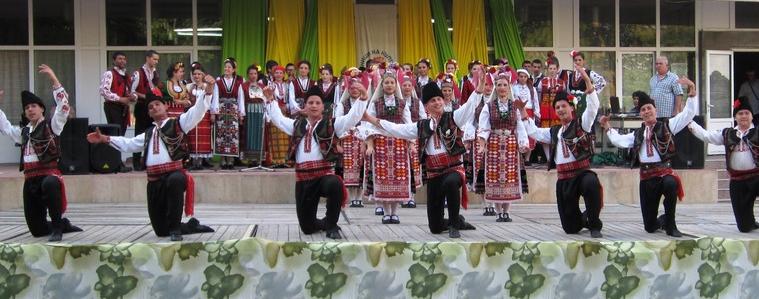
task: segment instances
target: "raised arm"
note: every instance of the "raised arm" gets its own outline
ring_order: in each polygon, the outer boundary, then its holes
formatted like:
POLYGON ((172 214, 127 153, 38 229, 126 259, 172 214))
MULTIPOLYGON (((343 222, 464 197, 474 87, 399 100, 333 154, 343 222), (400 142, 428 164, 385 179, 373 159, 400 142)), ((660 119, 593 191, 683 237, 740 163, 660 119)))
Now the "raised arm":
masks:
POLYGON ((274 97, 274 92, 272 86, 267 86, 263 91, 267 102, 266 105, 266 112, 270 119, 271 123, 288 135, 292 135, 294 131, 294 124, 295 120, 288 118, 283 115, 275 98, 274 97))
POLYGON ((51 120, 51 129, 55 135, 60 135, 67 121, 70 110, 68 99, 68 95, 56 76, 54 72, 49 66, 43 64, 38 67, 39 73, 47 76, 51 83, 53 91, 53 95, 56 105, 54 113, 51 120))
POLYGON ((689 122, 688 127, 695 137, 705 142, 710 143, 716 145, 724 145, 724 140, 721 132, 716 130, 708 131, 695 122, 689 122))
POLYGON ((585 93, 586 95, 586 102, 587 106, 582 116, 582 127, 585 132, 591 132, 593 124, 597 115, 600 104, 600 102, 598 98, 598 94, 587 73, 583 69, 576 65, 576 71, 581 73, 585 81, 588 88, 585 93))
POLYGON ((677 134, 682 130, 687 127, 688 123, 690 123, 695 115, 695 111, 691 109, 692 104, 696 99, 692 97, 688 97, 688 104, 686 104, 684 109, 676 115, 668 120, 669 126, 673 134, 677 134))
POLYGON ((617 130, 611 127, 609 121, 609 117, 604 115, 600 117, 599 122, 601 126, 606 132, 608 138, 613 145, 619 148, 629 148, 633 147, 634 143, 634 133, 623 134, 619 134, 617 130))
POLYGON ((200 94, 197 98, 195 104, 179 117, 180 126, 184 132, 188 132, 197 126, 197 125, 202 119, 208 110, 213 93, 213 84, 214 80, 213 77, 207 75, 205 78, 206 84, 206 88, 205 93, 200 94))
POLYGON ((335 118, 334 124, 335 134, 339 136, 343 135, 345 133, 350 129, 356 126, 361 120, 365 110, 366 110, 367 100, 364 98, 359 99, 361 100, 356 101, 346 115, 335 118))
MULTIPOLYGON (((0 133, 8 136, 12 138, 15 143, 21 143, 21 131, 20 127, 12 125, 7 118, 4 112, 0 109, 0 133)), ((4 95, 4 90, 0 89, 0 103, 2 102, 4 95)))
POLYGON ((470 122, 476 117, 474 112, 479 105, 483 98, 483 94, 485 83, 485 76, 479 76, 478 81, 478 85, 475 91, 468 98, 466 103, 457 110, 453 112, 454 121, 459 128, 463 128, 466 124, 470 122))

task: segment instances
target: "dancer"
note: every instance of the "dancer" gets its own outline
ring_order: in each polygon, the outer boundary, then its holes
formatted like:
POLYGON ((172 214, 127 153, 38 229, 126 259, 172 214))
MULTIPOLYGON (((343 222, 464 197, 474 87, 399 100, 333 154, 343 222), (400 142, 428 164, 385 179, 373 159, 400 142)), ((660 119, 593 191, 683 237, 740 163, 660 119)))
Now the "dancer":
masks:
POLYGON ((175 118, 168 117, 168 104, 157 89, 145 94, 150 115, 155 122, 147 131, 132 138, 104 135, 98 130, 86 136, 89 143, 105 143, 122 152, 143 152, 143 165, 147 165, 147 197, 148 213, 155 235, 161 237, 169 236, 171 241, 181 241, 183 234, 214 232, 211 228, 200 224, 194 216, 194 181, 191 175, 183 169, 182 161, 188 153, 186 132, 191 130, 201 121, 209 107, 215 81, 212 76, 206 76, 204 80, 206 84, 205 90, 195 90, 196 103, 186 112, 175 118), (185 215, 191 218, 185 223, 181 222, 183 209, 185 215))
MULTIPOLYGON (((23 110, 20 126, 12 126, 3 111, 0 109, 0 132, 12 138, 14 142, 21 145, 19 170, 24 172, 23 201, 24 214, 30 233, 35 237, 50 235, 48 240, 52 242, 61 241, 63 233, 83 231, 79 228, 72 225, 68 219, 61 216, 66 212, 67 204, 64 181, 58 168, 58 162, 61 156, 59 137, 66 123, 70 109, 68 101, 68 95, 53 71, 49 66, 43 64, 38 67, 39 73, 43 74, 50 80, 56 105, 54 113, 50 119, 45 118, 46 107, 41 99, 29 91, 22 91, 21 98, 23 110), (46 221, 48 213, 51 221, 46 221)), ((0 89, 0 100, 5 92, 0 89)))
MULTIPOLYGON (((201 170, 205 168, 210 168, 211 166, 207 159, 213 158, 212 140, 212 125, 210 113, 206 112, 200 122, 188 133, 189 149, 189 154, 192 165, 189 170, 201 170)), ((186 84, 192 106, 196 104, 198 100, 197 95, 203 93, 206 87, 206 83, 203 80, 206 75, 204 70, 201 64, 195 61, 191 65, 193 83, 186 84)))
POLYGON ((213 116, 215 134, 214 147, 215 154, 221 156, 220 168, 226 170, 230 170, 234 168, 234 159, 240 156, 240 147, 239 123, 243 121, 245 116, 244 101, 244 92, 242 88, 243 78, 236 73, 237 63, 235 59, 230 57, 224 61, 224 75, 216 79, 216 85, 214 99, 211 104, 211 112, 213 116))
MULTIPOLYGON (((415 90, 413 73, 405 70, 400 79, 401 85, 401 91, 411 115, 411 122, 417 122, 428 117, 423 105, 417 95, 415 90)), ((415 140, 409 140, 409 156, 411 168, 411 195, 408 201, 400 206, 404 208, 416 208, 415 195, 417 190, 421 187, 423 179, 422 167, 419 161, 418 156, 419 147, 415 140)))
MULTIPOLYGON (((343 152, 343 180, 348 192, 350 203, 350 207, 363 207, 362 194, 362 177, 364 165, 364 153, 361 140, 356 136, 358 131, 356 125, 346 130, 343 135, 340 135, 343 152)), ((361 97, 369 98, 366 89, 358 80, 351 78, 346 78, 347 91, 343 93, 340 101, 335 108, 335 118, 341 117, 347 114, 361 97)))
POLYGON ((327 237, 333 239, 341 239, 340 229, 337 224, 341 208, 346 203, 347 191, 340 177, 334 174, 334 162, 339 159, 338 146, 338 136, 342 135, 359 122, 366 108, 367 96, 363 96, 354 104, 346 115, 333 119, 323 117, 324 106, 319 88, 314 86, 305 96, 306 101, 302 114, 295 119, 288 118, 283 115, 278 105, 274 100, 274 90, 270 87, 265 87, 264 94, 267 100, 267 111, 273 124, 291 137, 288 153, 288 159, 296 161, 296 183, 295 187, 296 201, 296 211, 300 227, 303 233, 311 234, 325 229, 327 237), (327 197, 327 210, 325 219, 317 219, 316 214, 320 197, 327 197))

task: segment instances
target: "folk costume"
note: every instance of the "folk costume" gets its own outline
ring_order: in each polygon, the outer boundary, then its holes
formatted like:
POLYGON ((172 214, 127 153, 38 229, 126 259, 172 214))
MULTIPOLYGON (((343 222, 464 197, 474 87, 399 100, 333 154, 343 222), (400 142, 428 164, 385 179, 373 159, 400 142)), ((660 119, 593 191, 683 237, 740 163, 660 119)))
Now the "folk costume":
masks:
MULTIPOLYGON (((365 149, 361 140, 357 137, 358 131, 357 125, 347 129, 343 135, 339 136, 343 151, 342 156, 342 175, 343 181, 348 191, 350 202, 350 207, 363 207, 362 198, 364 162, 364 153, 365 149)), ((333 117, 337 118, 346 115, 359 100, 358 98, 352 98, 347 90, 345 91, 335 108, 333 117)))
MULTIPOLYGON (((243 77, 236 75, 231 78, 224 76, 216 78, 216 87, 214 91, 214 100, 211 105, 211 113, 215 115, 214 132, 214 154, 222 156, 227 160, 233 157, 239 157, 240 153, 240 144, 239 125, 241 117, 245 116, 244 100, 245 94, 242 87, 243 83, 243 77)), ((230 169, 232 165, 231 161, 226 162, 226 166, 222 159, 222 168, 230 169)))
MULTIPOLYGON (((287 159, 287 152, 289 145, 289 136, 273 125, 272 126, 267 118, 267 127, 269 143, 269 149, 270 157, 267 157, 267 160, 271 160, 272 165, 276 167, 284 167, 287 159)), ((286 81, 279 81, 273 80, 269 83, 274 87, 274 97, 280 109, 286 117, 292 117, 293 113, 290 112, 293 111, 297 108, 289 104, 289 99, 294 98, 293 85, 286 81)), ((273 69, 284 72, 285 68, 281 66, 277 66, 273 69)))
MULTIPOLYGON (((411 176, 410 180, 411 184, 411 195, 408 202, 402 204, 402 208, 416 208, 415 195, 418 189, 421 188, 423 180, 423 171, 422 166, 419 160, 419 145, 413 140, 409 142, 409 163, 411 166, 411 176)), ((418 122, 419 120, 428 118, 428 116, 423 105, 414 90, 412 90, 410 95, 405 96, 406 104, 410 113, 411 122, 418 122)), ((399 77, 401 85, 408 81, 413 84, 414 80, 412 73, 409 72, 399 77)))
MULTIPOLYGON (((586 108, 587 96, 585 92, 587 89, 586 83, 581 74, 574 70, 562 70, 559 76, 567 83, 568 93, 573 95, 577 98, 576 111, 577 115, 582 114, 586 108)), ((584 68, 595 88, 596 93, 600 94, 607 83, 604 77, 589 68, 584 68)), ((573 59, 578 53, 573 50, 570 54, 573 59)))
MULTIPOLYGON (((303 233, 308 234, 315 233, 323 230, 327 231, 327 237, 335 239, 341 238, 337 224, 341 208, 347 202, 347 192, 341 178, 334 173, 334 163, 339 157, 337 136, 341 136, 354 127, 362 118, 366 105, 366 101, 356 101, 347 114, 333 119, 323 118, 315 123, 311 123, 306 116, 299 116, 295 119, 285 117, 276 102, 272 101, 267 106, 267 112, 273 124, 291 137, 288 153, 288 159, 295 161, 296 183, 295 187, 296 199, 296 211, 300 227, 303 233), (316 216, 320 196, 327 197, 326 217, 320 221, 316 216)), ((306 99, 311 96, 320 97, 318 89, 314 88, 305 95, 306 99)))
MULTIPOLYGON (((144 95, 150 92, 156 87, 160 81, 158 71, 154 68, 149 68, 147 64, 145 64, 133 73, 131 81, 131 92, 134 93, 136 92, 144 95)), ((147 100, 143 97, 138 99, 134 106, 135 128, 134 132, 135 136, 144 133, 147 128, 151 125, 152 120, 148 113, 147 100)), ((143 153, 133 153, 133 164, 135 170, 144 170, 145 166, 140 164, 143 159, 141 155, 143 153)))
MULTIPOLYGON (((590 230, 593 237, 601 237, 602 222, 599 218, 600 212, 603 205, 603 191, 596 173, 590 170, 590 160, 594 151, 594 137, 591 133, 599 105, 598 97, 596 91, 588 94, 587 108, 581 116, 574 118, 565 125, 555 125, 548 128, 538 128, 532 119, 523 119, 528 135, 545 144, 550 145, 549 156, 549 170, 555 165, 558 172, 558 179, 556 184, 557 200, 557 205, 562 227, 566 234, 577 234, 584 226, 590 230), (579 199, 581 195, 584 199, 586 208, 585 212, 581 212, 579 206, 579 199)), ((561 101, 566 101, 572 105, 574 98, 563 92, 556 95, 554 102, 561 101)))
MULTIPOLYGON (((526 103, 525 109, 528 115, 527 116, 534 119, 540 119, 540 108, 537 91, 535 89, 529 82, 526 84, 519 84, 521 83, 514 84, 512 92, 514 100, 519 100, 526 103)), ((529 141, 529 146, 530 150, 534 149, 536 144, 534 139, 530 138, 529 141)), ((530 75, 527 71, 523 69, 519 69, 516 73, 524 73, 530 75)))
POLYGON ((189 93, 187 88, 183 81, 174 82, 173 80, 167 80, 161 92, 163 96, 168 104, 167 112, 169 117, 177 117, 183 113, 188 108, 178 102, 181 100, 185 100, 189 99, 189 93))
MULTIPOLYGON (((675 216, 677 199, 683 200, 684 194, 681 178, 672 170, 671 159, 677 154, 674 140, 674 136, 686 127, 692 120, 695 114, 687 104, 684 110, 668 120, 659 120, 653 125, 649 125, 644 122, 641 127, 628 134, 619 134, 616 129, 609 129, 606 133, 611 143, 620 148, 630 148, 633 161, 633 165, 640 164, 640 204, 645 230, 651 234, 660 228, 664 229, 668 235, 678 237, 683 236, 676 227, 675 216), (661 224, 657 218, 659 203, 663 195, 664 215, 661 224)), ((647 104, 656 105, 648 96, 640 96, 638 104, 639 108, 647 104)), ((693 97, 688 99, 693 102, 693 97)))
MULTIPOLYGON (((303 109, 305 104, 306 96, 311 87, 316 86, 316 82, 308 77, 302 77, 298 76, 292 80, 291 80, 289 89, 290 93, 289 99, 289 103, 291 110, 291 117, 295 117, 295 113, 303 109)), ((325 110, 327 110, 327 103, 325 100, 325 110)))
POLYGON ((540 121, 537 125, 542 128, 546 128, 560 124, 559 118, 553 106, 555 96, 560 92, 567 90, 566 81, 557 75, 555 76, 546 76, 542 78, 536 90, 539 95, 540 102, 539 106, 540 116, 540 121))
POLYGON ((120 125, 121 129, 119 134, 123 136, 130 123, 130 106, 119 101, 121 97, 131 97, 131 77, 126 74, 126 70, 115 66, 102 74, 99 90, 100 94, 104 100, 104 112, 106 117, 107 123, 120 125))
MULTIPOLYGON (((182 161, 188 154, 188 140, 186 133, 193 129, 203 118, 210 104, 211 95, 203 93, 197 96, 196 104, 176 118, 167 118, 159 122, 155 122, 147 131, 132 138, 116 136, 109 138, 109 145, 122 152, 143 152, 143 163, 147 168, 147 197, 148 213, 155 235, 161 237, 170 236, 172 241, 182 240, 182 235, 203 232, 214 232, 211 228, 199 224, 197 219, 191 217, 187 223, 181 223, 183 210, 186 216, 190 217, 194 216, 194 181, 191 175, 183 168, 182 161)), ((148 104, 153 101, 162 101, 166 103, 164 99, 149 92, 146 96, 148 104)))
MULTIPOLYGON (((690 122, 689 127, 696 137, 708 143, 725 146, 726 167, 730 176, 729 189, 731 203, 739 232, 751 232, 759 227, 754 214, 754 204, 759 193, 759 130, 751 123, 747 129, 743 129, 739 126, 724 129, 720 131, 716 130, 707 131, 694 122, 690 122)), ((740 110, 747 110, 753 114, 752 108, 747 98, 742 97, 734 102, 734 117, 740 110)))
POLYGON ((269 138, 266 137, 265 118, 265 104, 263 92, 263 82, 259 80, 258 82, 247 81, 242 84, 242 88, 244 97, 245 120, 240 127, 240 146, 243 158, 255 160, 260 164, 270 165, 271 161, 265 158, 269 156, 267 150, 269 147, 269 138), (261 158, 261 151, 264 151, 264 161, 257 161, 261 158))
MULTIPOLYGON (((194 164, 194 169, 202 169, 201 162, 205 159, 213 158, 212 137, 212 124, 209 112, 205 112, 203 117, 197 125, 187 134, 189 146, 189 155, 194 164)), ((203 87, 195 83, 189 83, 187 87, 190 97, 191 102, 195 105, 199 99, 203 99, 205 92, 203 87)))
POLYGON ((495 204, 499 208, 497 222, 511 222, 508 210, 510 204, 523 199, 520 148, 527 148, 529 143, 520 112, 514 106, 514 98, 501 99, 494 91, 491 99, 483 108, 478 116, 479 120, 478 137, 485 141, 483 174, 484 186, 484 193, 483 197, 486 202, 495 204))
MULTIPOLYGON (((461 129, 474 118, 474 110, 479 104, 482 99, 482 94, 474 93, 466 103, 459 109, 453 112, 443 112, 439 119, 431 118, 408 124, 398 124, 385 120, 378 120, 383 132, 396 138, 411 139, 417 139, 417 144, 424 149, 419 150, 419 160, 426 166, 427 180, 427 213, 430 231, 434 234, 439 234, 448 229, 450 238, 460 238, 459 229, 474 229, 459 213, 461 207, 468 208, 468 202, 462 156, 466 151, 463 144, 462 137, 463 133, 461 129), (446 199, 448 203, 449 220, 444 219, 444 208, 446 199)), ((434 81, 424 86, 423 99, 424 105, 435 97, 442 97, 442 92, 434 81)))
POLYGON ((321 96, 324 101, 324 117, 334 117, 334 112, 336 105, 340 102, 341 96, 340 98, 341 93, 340 86, 334 79, 333 82, 324 82, 320 80, 314 85, 319 87, 321 92, 321 96))
MULTIPOLYGON (((463 141, 467 152, 463 158, 468 189, 478 194, 483 195, 485 191, 484 170, 484 152, 480 153, 480 146, 476 140, 479 129, 479 115, 483 109, 489 102, 493 93, 491 88, 491 94, 483 94, 483 99, 475 109, 475 117, 465 126, 464 130, 463 141)), ((491 202, 483 201, 483 216, 496 216, 495 205, 491 202)), ((485 74, 486 85, 493 86, 493 76, 489 73, 485 74)))
MULTIPOLYGON (((53 86, 53 95, 56 104, 55 111, 51 119, 42 118, 35 124, 30 123, 23 115, 21 126, 12 126, 5 114, 0 109, 0 132, 12 138, 14 142, 21 145, 19 170, 24 172, 23 200, 24 214, 30 233, 35 237, 50 235, 50 241, 60 241, 63 233, 81 231, 78 227, 71 225, 68 219, 62 217, 67 207, 66 193, 64 182, 58 167, 58 162, 61 156, 59 137, 66 123, 70 108, 68 102, 68 96, 63 86, 53 86), (46 221, 48 213, 51 221, 46 221)), ((45 105, 41 99, 29 91, 23 91, 21 95, 22 107, 32 104, 37 104, 45 111, 45 105)))

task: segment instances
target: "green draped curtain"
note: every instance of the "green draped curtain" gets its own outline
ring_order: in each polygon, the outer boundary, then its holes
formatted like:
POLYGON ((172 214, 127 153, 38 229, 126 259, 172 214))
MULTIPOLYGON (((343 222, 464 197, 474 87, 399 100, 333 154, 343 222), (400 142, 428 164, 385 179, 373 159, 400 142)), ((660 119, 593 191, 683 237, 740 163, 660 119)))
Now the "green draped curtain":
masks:
POLYGON ((312 79, 318 79, 319 77, 318 71, 319 63, 318 32, 318 13, 316 0, 308 0, 306 8, 306 17, 304 25, 301 46, 300 59, 307 60, 311 63, 311 71, 310 75, 312 79))
POLYGON ((252 63, 263 64, 265 59, 266 25, 266 1, 230 0, 224 0, 222 16, 223 24, 223 32, 222 51, 223 57, 234 57, 238 62, 238 68, 245 68, 252 63))
MULTIPOLYGON (((445 13, 442 0, 431 0, 431 8, 432 18, 436 21, 433 25, 433 32, 438 55, 438 61, 436 61, 438 68, 441 72, 445 72, 445 63, 447 60, 455 57, 453 46, 448 30, 445 13)), ((436 75, 432 74, 433 78, 436 75)))
POLYGON ((512 66, 519 67, 524 59, 524 54, 522 44, 519 33, 519 28, 514 13, 514 8, 511 0, 489 0, 490 9, 492 18, 492 31, 496 58, 507 57, 512 66))

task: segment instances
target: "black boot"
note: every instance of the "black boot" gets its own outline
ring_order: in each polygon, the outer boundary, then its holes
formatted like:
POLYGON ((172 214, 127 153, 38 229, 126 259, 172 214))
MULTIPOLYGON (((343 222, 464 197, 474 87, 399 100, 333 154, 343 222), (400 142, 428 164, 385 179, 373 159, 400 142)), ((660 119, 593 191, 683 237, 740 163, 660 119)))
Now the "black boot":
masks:
POLYGON ((183 237, 180 231, 173 231, 171 232, 170 233, 170 239, 172 242, 176 242, 184 240, 183 239, 183 237))
POLYGON ((509 213, 503 213, 503 221, 501 222, 511 222, 513 221, 510 217, 509 213))
POLYGON ((667 235, 678 238, 683 236, 681 232, 677 229, 675 218, 676 214, 676 198, 669 199, 665 198, 664 202, 665 214, 665 224, 664 228, 667 235))
POLYGON ((326 235, 327 238, 334 239, 342 239, 342 237, 340 233, 341 228, 340 230, 339 226, 334 227, 334 228, 327 230, 326 235))
POLYGON ((50 242, 57 242, 62 240, 62 230, 59 228, 55 229, 53 229, 51 234, 48 240, 50 242))
POLYGON ((461 236, 459 230, 454 226, 450 226, 449 229, 449 237, 452 238, 460 238, 461 236))

